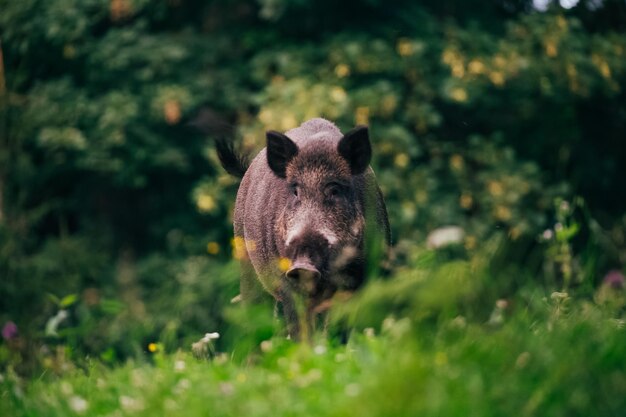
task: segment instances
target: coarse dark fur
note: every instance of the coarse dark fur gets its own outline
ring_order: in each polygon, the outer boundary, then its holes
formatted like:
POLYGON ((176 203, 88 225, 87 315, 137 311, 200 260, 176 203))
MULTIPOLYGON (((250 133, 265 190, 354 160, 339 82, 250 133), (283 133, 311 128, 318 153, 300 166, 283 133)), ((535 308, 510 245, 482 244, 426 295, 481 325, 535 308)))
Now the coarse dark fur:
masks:
POLYGON ((283 134, 271 131, 267 133, 267 147, 260 152, 248 166, 242 158, 237 156, 233 148, 222 143, 217 148, 219 157, 227 172, 239 176, 245 171, 237 196, 234 219, 235 246, 242 265, 241 286, 241 298, 247 303, 267 292, 282 304, 290 334, 296 339, 302 331, 296 306, 298 297, 304 302, 307 327, 312 326, 315 316, 338 291, 354 291, 362 285, 366 276, 368 242, 381 241, 383 247, 391 242, 386 208, 373 172, 369 165, 371 149, 366 127, 358 127, 344 136, 335 125, 325 119, 313 119, 283 134))
POLYGON ((236 151, 233 146, 233 142, 222 137, 218 137, 215 142, 217 154, 221 164, 228 173, 242 179, 250 164, 248 159, 248 155, 236 151))

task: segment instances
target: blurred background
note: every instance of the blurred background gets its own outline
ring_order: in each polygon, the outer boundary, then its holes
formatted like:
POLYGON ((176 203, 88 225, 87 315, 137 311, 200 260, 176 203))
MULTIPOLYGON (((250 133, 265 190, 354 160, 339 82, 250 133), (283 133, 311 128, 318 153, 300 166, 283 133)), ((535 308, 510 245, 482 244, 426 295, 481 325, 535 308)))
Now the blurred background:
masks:
MULTIPOLYGON (((607 279, 622 283, 626 255, 626 2, 619 0, 439 0, 435 1, 225 0, 0 0, 0 323, 3 327, 0 367, 10 363, 25 372, 41 367, 59 370, 69 361, 88 355, 112 363, 148 352, 156 341, 167 351, 187 347, 206 332, 222 331, 238 318, 228 303, 238 292, 238 271, 232 255, 232 213, 238 182, 221 170, 214 149, 215 138, 228 138, 253 154, 264 146, 265 130, 286 131, 313 117, 327 117, 345 131, 357 124, 369 124, 374 151, 373 164, 386 199, 393 235, 393 270, 397 273, 418 268, 426 257, 442 264, 462 261, 471 266, 479 259, 484 283, 471 294, 477 316, 489 317, 495 299, 509 296, 529 285, 594 295, 607 279)), ((433 289, 441 300, 452 290, 444 285, 433 289)))

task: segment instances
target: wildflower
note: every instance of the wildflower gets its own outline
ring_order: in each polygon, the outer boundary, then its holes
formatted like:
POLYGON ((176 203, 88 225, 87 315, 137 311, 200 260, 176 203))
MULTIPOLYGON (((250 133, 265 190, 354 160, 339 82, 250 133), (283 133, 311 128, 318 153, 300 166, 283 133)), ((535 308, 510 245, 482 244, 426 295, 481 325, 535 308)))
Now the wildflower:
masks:
MULTIPOLYGON (((620 271, 616 270, 610 270, 605 276, 603 280, 603 285, 607 286, 614 289, 623 289, 625 284, 626 278, 620 271)), ((4 330, 3 333, 4 336, 4 330)))
POLYGON ((569 297, 568 293, 564 292, 553 292, 551 295, 551 299, 557 301, 563 300, 567 300, 569 297))
POLYGON ((201 340, 205 342, 208 342, 212 340, 218 339, 220 336, 218 332, 214 332, 210 333, 206 333, 204 337, 201 340))
POLYGON ((314 347, 314 353, 318 355, 323 355, 325 352, 326 354, 326 346, 322 345, 318 345, 314 347))
POLYGON ((449 166, 455 171, 461 171, 464 167, 465 163, 463 158, 460 154, 455 154, 450 157, 449 166))
POLYGON ((224 395, 230 396, 231 395, 234 393, 235 389, 232 383, 224 382, 219 385, 220 392, 224 395))
POLYGON ((141 411, 145 408, 144 407, 143 401, 127 396, 120 396, 119 398, 120 406, 124 409, 130 411, 141 411))
POLYGON ((217 205, 214 198, 209 195, 203 194, 197 197, 196 205, 198 209, 201 213, 207 213, 211 212, 216 209, 217 205))
POLYGON ((184 371, 186 366, 184 361, 180 360, 176 360, 174 364, 174 369, 176 372, 180 372, 184 371))
POLYGON ((623 273, 618 270, 610 270, 604 277, 600 286, 597 290, 594 296, 594 300, 600 304, 608 304, 619 310, 626 304, 626 298, 624 292, 626 279, 623 273))
POLYGON ((499 326, 503 324, 505 319, 505 314, 504 316, 505 311, 508 307, 508 301, 504 299, 500 299, 496 301, 494 310, 492 312, 488 321, 488 324, 494 326, 499 326))
POLYGON ((266 341, 262 341, 260 344, 261 351, 266 352, 268 352, 272 350, 273 345, 271 340, 264 340, 266 341))
POLYGON ((82 413, 86 411, 88 407, 88 402, 84 399, 82 397, 76 396, 72 396, 69 400, 69 405, 72 410, 78 413, 82 413))
POLYGON ((289 259, 285 258, 280 258, 278 261, 278 267, 281 272, 286 272, 291 267, 291 263, 289 259))
POLYGON ((8 321, 3 327, 2 332, 2 336, 4 340, 11 340, 17 338, 19 334, 17 325, 13 322, 12 321, 8 321))
POLYGON ((333 101, 337 103, 343 102, 346 99, 347 95, 344 89, 340 87, 333 87, 330 92, 330 96, 332 100, 333 101))
POLYGON ((459 87, 452 89, 449 94, 449 95, 454 101, 461 102, 466 102, 468 99, 468 94, 466 90, 460 87, 459 87))
POLYGON ((458 243, 462 241, 465 233, 463 229, 457 226, 447 226, 436 229, 429 233, 427 240, 427 246, 432 249, 436 249, 458 243))
POLYGON ((469 194, 463 193, 465 194, 462 194, 459 200, 459 203, 462 208, 468 210, 472 208, 473 204, 473 197, 469 194))
POLYGON ((239 236, 235 236, 232 240, 231 242, 233 251, 233 258, 240 260, 245 259, 247 256, 246 243, 244 239, 243 238, 239 236))
POLYGON ((394 163, 397 167, 401 168, 405 168, 409 164, 410 160, 409 156, 405 153, 399 153, 394 159, 394 163))
POLYGON ((148 348, 148 349, 151 353, 155 353, 158 349, 158 345, 156 343, 152 342, 153 343, 149 343, 148 348))
POLYGON ((550 229, 546 229, 542 234, 542 238, 547 241, 547 240, 551 240, 554 235, 553 231, 550 229))
POLYGON ((212 341, 217 339, 221 336, 216 331, 211 333, 206 333, 201 339, 196 342, 192 344, 192 351, 194 355, 198 358, 205 358, 210 355, 210 356, 214 356, 215 352, 212 343, 212 341))
POLYGON ((369 120, 370 111, 369 107, 364 106, 362 107, 357 107, 355 113, 355 123, 358 124, 364 124, 362 125, 368 124, 369 120))
POLYGON ((350 69, 348 65, 344 64, 340 64, 335 67, 335 73, 338 77, 342 78, 348 76, 350 73, 350 69))
POLYGON ((414 52, 412 43, 407 39, 400 39, 396 45, 396 49, 397 53, 401 56, 409 56, 413 54, 414 52))
POLYGON ((219 244, 216 242, 212 242, 214 241, 207 243, 207 252, 212 255, 215 255, 219 253, 220 249, 219 244))

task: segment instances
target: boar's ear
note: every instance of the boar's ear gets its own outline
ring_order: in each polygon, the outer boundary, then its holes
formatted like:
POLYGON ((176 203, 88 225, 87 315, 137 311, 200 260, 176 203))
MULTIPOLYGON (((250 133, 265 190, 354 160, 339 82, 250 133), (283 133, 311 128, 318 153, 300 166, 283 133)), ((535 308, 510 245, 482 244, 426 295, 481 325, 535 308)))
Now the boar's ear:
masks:
POLYGON ((352 174, 357 175, 362 174, 366 170, 370 163, 372 151, 369 139, 368 130, 367 126, 357 126, 357 127, 345 134, 338 144, 338 151, 341 156, 348 161, 352 174))
POLYGON ((282 178, 286 178, 286 168, 291 159, 298 153, 298 148, 296 144, 284 134, 274 131, 268 131, 266 135, 267 139, 267 157, 268 165, 276 175, 282 178))

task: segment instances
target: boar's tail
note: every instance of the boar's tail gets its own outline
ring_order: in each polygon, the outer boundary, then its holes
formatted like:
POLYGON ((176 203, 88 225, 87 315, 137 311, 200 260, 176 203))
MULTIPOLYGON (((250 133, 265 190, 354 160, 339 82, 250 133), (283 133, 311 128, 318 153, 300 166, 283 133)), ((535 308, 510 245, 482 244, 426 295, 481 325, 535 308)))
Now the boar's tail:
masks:
POLYGON ((216 151, 221 164, 228 173, 236 177, 242 178, 250 165, 248 154, 240 152, 236 150, 232 141, 224 138, 220 138, 216 140, 216 151))

